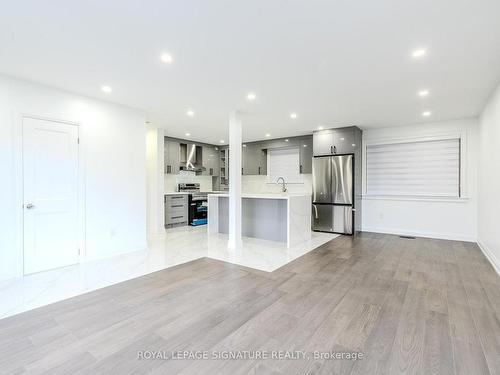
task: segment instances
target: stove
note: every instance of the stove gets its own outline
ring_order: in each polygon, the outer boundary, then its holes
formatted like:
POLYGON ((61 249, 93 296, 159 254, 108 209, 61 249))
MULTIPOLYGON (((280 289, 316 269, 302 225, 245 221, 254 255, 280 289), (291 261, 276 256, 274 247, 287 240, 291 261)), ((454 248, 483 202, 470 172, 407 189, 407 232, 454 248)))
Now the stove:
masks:
POLYGON ((178 186, 178 192, 189 193, 188 198, 188 221, 189 225, 195 226, 207 224, 207 220, 208 202, 207 194, 200 191, 200 183, 179 183, 178 186))

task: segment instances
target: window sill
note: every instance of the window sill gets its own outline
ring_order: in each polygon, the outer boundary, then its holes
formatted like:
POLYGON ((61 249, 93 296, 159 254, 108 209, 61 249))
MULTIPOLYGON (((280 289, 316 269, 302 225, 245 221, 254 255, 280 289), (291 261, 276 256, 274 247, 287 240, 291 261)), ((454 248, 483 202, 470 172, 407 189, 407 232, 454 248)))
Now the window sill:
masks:
POLYGON ((466 203, 471 199, 468 197, 450 197, 428 196, 402 196, 398 195, 394 196, 384 195, 385 196, 375 195, 363 195, 362 198, 364 200, 379 200, 402 201, 414 201, 437 202, 441 202, 462 203, 466 203))

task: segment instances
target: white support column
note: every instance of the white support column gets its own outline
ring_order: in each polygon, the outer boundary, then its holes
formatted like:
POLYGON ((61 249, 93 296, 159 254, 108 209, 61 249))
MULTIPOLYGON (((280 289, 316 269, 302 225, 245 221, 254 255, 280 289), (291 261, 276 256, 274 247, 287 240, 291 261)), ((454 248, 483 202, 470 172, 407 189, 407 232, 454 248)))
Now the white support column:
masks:
POLYGON ((241 183, 242 153, 242 125, 238 112, 235 111, 230 114, 229 121, 229 229, 229 235, 228 248, 233 249, 238 249, 242 247, 241 230, 241 208, 242 204, 241 197, 241 183))
POLYGON ((164 179, 164 130, 159 128, 148 126, 146 134, 146 166, 147 206, 147 231, 148 235, 161 235, 165 233, 164 220, 164 188, 165 184, 164 179))

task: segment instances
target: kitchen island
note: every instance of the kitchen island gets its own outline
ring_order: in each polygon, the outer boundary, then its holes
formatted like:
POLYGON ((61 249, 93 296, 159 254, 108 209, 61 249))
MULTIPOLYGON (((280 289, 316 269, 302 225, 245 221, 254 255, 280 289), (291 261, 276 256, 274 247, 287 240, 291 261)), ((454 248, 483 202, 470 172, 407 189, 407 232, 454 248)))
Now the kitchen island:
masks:
MULTIPOLYGON (((290 247, 311 239, 311 194, 277 194, 273 193, 265 194, 242 194, 242 236, 281 242, 290 247)), ((227 234, 229 225, 229 194, 209 194, 208 199, 208 234, 222 233, 227 234)))

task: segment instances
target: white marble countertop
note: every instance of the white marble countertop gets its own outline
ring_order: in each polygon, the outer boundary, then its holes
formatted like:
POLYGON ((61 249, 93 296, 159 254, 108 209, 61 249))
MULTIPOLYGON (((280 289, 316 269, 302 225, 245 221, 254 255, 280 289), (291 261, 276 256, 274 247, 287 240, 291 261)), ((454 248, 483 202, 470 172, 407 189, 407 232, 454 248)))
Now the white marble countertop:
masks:
MULTIPOLYGON (((287 200, 292 197, 310 197, 311 195, 312 194, 288 193, 242 193, 242 198, 265 199, 278 199, 287 200)), ((229 193, 224 193, 220 194, 210 194, 210 196, 215 197, 229 197, 229 193)))
MULTIPOLYGON (((191 194, 192 193, 186 192, 165 192, 164 195, 181 195, 186 194, 184 195, 191 194)), ((222 191, 201 191, 201 193, 204 193, 212 195, 215 194, 227 194, 226 192, 222 191)))

